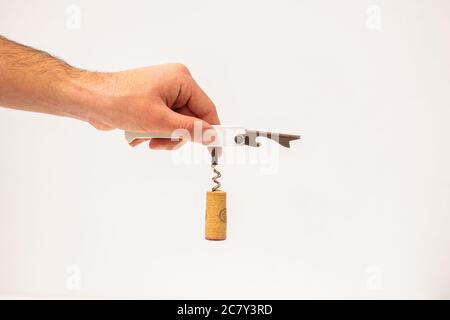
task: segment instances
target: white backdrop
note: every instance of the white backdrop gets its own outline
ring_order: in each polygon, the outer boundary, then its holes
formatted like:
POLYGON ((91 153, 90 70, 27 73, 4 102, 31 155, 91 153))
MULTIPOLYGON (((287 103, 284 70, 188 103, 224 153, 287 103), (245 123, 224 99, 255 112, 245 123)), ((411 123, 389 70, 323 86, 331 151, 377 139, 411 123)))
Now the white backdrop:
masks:
POLYGON ((223 189, 228 193, 229 241, 209 242, 203 239, 205 193, 211 186, 209 164, 174 165, 170 153, 128 147, 119 131, 102 132, 75 120, 4 109, 0 109, 0 293, 52 297, 209 298, 450 298, 450 89, 450 2, 445 0, 247 1, 164 1, 0 0, 0 34, 50 52, 81 68, 112 71, 168 62, 183 62, 215 102, 223 123, 259 128, 275 128, 285 132, 302 134, 303 139, 278 154, 279 171, 271 175, 262 175, 257 165, 221 165, 223 189))

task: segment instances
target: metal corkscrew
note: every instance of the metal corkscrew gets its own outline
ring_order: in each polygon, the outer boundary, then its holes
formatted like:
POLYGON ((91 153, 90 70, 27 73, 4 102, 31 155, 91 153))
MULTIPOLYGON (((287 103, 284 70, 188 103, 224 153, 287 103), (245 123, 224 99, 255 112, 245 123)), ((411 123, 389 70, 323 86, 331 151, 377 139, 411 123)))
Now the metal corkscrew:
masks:
POLYGON ((216 169, 216 165, 211 165, 212 169, 215 174, 215 176, 213 176, 212 180, 215 184, 212 189, 212 191, 215 191, 219 189, 221 185, 221 183, 217 179, 221 177, 221 173, 216 169))
POLYGON ((218 148, 213 148, 211 152, 212 161, 211 163, 211 167, 215 175, 213 176, 212 180, 214 183, 215 184, 212 189, 213 192, 217 190, 221 187, 221 183, 217 180, 221 177, 221 173, 216 169, 216 167, 218 164, 218 148))
MULTIPOLYGON (((206 192, 205 233, 205 239, 213 241, 219 241, 227 239, 227 223, 228 219, 227 206, 227 196, 226 192, 220 189, 221 185, 219 179, 222 175, 217 169, 218 163, 218 159, 223 147, 243 147, 245 146, 257 148, 261 147, 260 139, 270 140, 286 148, 290 148, 291 142, 300 139, 300 135, 285 134, 274 132, 269 132, 258 130, 250 130, 240 126, 234 126, 212 125, 217 135, 213 142, 207 145, 210 149, 212 159, 211 168, 214 174, 212 180, 214 184, 211 190, 206 192)), ((125 136, 128 143, 133 145, 134 140, 141 139, 147 140, 153 138, 174 139, 179 139, 179 136, 169 132, 136 132, 126 131, 125 136)))

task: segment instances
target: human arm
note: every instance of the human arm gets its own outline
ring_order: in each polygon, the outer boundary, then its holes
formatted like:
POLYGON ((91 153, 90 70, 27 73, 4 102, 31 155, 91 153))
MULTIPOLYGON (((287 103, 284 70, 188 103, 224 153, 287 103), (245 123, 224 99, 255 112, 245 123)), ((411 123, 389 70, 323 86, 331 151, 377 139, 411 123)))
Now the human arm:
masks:
MULTIPOLYGON (((70 117, 89 122, 98 129, 107 130, 117 128, 132 131, 171 132, 177 129, 185 129, 193 136, 195 121, 201 121, 202 130, 210 129, 212 124, 220 124, 215 106, 195 81, 186 67, 180 64, 168 64, 118 72, 94 72, 78 69, 44 52, 14 42, 0 36, 0 105, 11 108, 70 117)), ((157 149, 173 149, 177 142, 161 139, 152 139, 150 146, 157 149)))

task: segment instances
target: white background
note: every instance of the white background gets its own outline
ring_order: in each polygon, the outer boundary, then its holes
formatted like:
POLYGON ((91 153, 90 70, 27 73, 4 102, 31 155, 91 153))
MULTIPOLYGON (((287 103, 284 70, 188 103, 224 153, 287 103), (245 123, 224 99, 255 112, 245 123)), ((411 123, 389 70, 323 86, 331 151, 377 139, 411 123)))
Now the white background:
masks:
POLYGON ((223 189, 228 193, 229 239, 223 243, 203 240, 205 192, 211 187, 209 163, 175 165, 170 153, 126 146, 121 132, 98 132, 87 124, 71 119, 0 109, 0 293, 52 297, 197 298, 450 298, 450 124, 450 2, 445 0, 261 1, 86 1, 0 1, 0 34, 49 52, 81 68, 113 71, 168 62, 183 62, 215 102, 223 123, 259 128, 275 128, 285 132, 302 134, 303 140, 294 143, 292 149, 279 149, 277 174, 263 176, 258 165, 221 165, 223 189))

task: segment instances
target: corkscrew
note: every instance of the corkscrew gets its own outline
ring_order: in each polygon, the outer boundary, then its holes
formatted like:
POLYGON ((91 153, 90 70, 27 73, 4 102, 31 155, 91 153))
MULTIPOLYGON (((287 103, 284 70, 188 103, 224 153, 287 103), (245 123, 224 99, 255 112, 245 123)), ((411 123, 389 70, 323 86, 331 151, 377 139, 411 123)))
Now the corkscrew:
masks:
POLYGON ((214 183, 215 184, 212 189, 213 192, 217 190, 221 187, 221 183, 217 180, 221 177, 221 175, 220 171, 217 170, 218 160, 218 148, 212 148, 211 153, 212 162, 211 163, 211 167, 215 176, 213 176, 212 180, 214 183))
MULTIPOLYGON (((215 133, 215 140, 207 146, 211 148, 211 168, 214 174, 212 180, 214 184, 211 191, 206 192, 206 209, 205 232, 205 239, 216 241, 226 239, 227 227, 227 221, 226 192, 220 190, 221 184, 219 180, 222 176, 220 172, 217 168, 219 155, 221 147, 236 146, 241 146, 260 147, 261 145, 257 140, 258 137, 263 137, 272 140, 289 149, 291 141, 300 139, 300 135, 283 134, 254 130, 248 130, 238 126, 213 126, 215 133)), ((132 144, 134 140, 139 139, 164 138, 175 140, 180 140, 179 132, 167 133, 156 133, 148 132, 144 133, 138 132, 125 132, 125 137, 129 144, 132 144)), ((203 139, 196 139, 194 129, 194 141, 200 141, 203 139)), ((181 137, 189 141, 189 137, 181 137)))
POLYGON ((221 177, 221 175, 220 171, 217 170, 216 165, 212 165, 211 167, 213 171, 215 174, 215 176, 213 176, 212 180, 215 184, 212 189, 212 191, 216 191, 217 190, 221 187, 221 183, 217 180, 221 177))
MULTIPOLYGON (((280 133, 246 129, 241 126, 235 126, 213 125, 213 128, 215 132, 216 138, 209 146, 214 147, 242 146, 259 147, 262 145, 255 140, 260 137, 266 138, 276 142, 282 146, 290 149, 290 142, 294 140, 301 139, 299 135, 286 134, 280 133)), ((175 131, 173 133, 165 132, 164 133, 158 132, 137 132, 125 131, 125 138, 130 145, 134 140, 139 139, 164 138, 169 139, 176 139, 174 140, 180 139, 179 132, 175 131)), ((194 139, 198 141, 202 139, 194 139)), ((200 129, 200 135, 201 133, 201 127, 200 129)))

